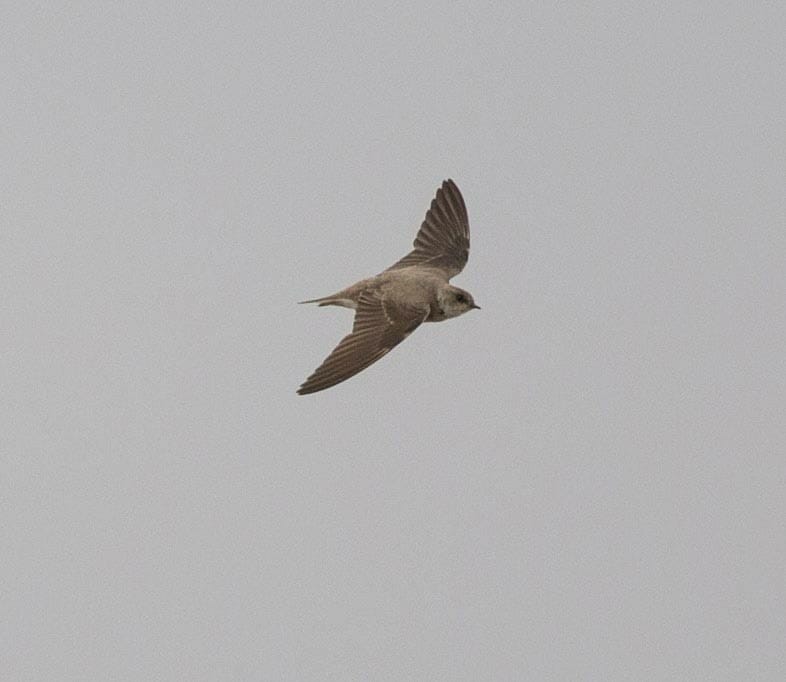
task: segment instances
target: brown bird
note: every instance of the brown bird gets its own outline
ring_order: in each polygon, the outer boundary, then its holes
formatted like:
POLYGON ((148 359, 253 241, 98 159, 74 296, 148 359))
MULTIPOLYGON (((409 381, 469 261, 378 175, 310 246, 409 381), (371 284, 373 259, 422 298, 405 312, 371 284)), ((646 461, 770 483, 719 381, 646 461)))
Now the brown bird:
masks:
POLYGON ((449 178, 439 188, 413 243, 414 249, 382 273, 360 281, 332 295, 303 302, 348 307, 356 310, 352 332, 343 338, 336 348, 299 388, 298 394, 314 393, 331 387, 353 376, 375 362, 406 338, 423 322, 436 322, 458 316, 472 309, 479 309, 469 292, 449 284, 450 279, 461 272, 468 259, 469 245, 469 224, 465 204, 457 185, 449 178))

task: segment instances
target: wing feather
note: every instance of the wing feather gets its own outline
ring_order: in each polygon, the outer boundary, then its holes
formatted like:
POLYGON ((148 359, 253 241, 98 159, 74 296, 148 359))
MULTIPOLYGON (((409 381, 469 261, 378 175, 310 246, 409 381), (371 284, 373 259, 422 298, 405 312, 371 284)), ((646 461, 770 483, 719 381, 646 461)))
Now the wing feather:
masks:
POLYGON ((317 368, 299 388, 298 393, 302 395, 327 389, 353 376, 374 363, 402 341, 424 321, 429 312, 428 308, 419 308, 408 306, 396 305, 386 300, 377 293, 363 292, 360 296, 351 334, 344 337, 322 364, 317 368))
POLYGON ((454 182, 449 179, 443 182, 442 186, 438 189, 419 231, 413 243, 414 248, 411 252, 391 266, 388 270, 400 269, 414 265, 426 265, 443 270, 448 279, 461 272, 468 259, 469 247, 469 223, 465 204, 462 195, 454 182))

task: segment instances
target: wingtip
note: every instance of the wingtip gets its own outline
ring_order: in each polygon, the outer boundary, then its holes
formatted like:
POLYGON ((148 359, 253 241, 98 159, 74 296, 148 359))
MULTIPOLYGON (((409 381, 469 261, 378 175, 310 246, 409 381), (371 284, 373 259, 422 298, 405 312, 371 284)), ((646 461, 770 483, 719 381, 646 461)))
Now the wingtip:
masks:
POLYGON ((461 192, 456 183, 452 178, 446 178, 443 182, 439 190, 441 192, 443 192, 449 196, 461 197, 461 192))
POLYGON ((311 394, 323 389, 316 387, 311 382, 311 377, 310 377, 300 385, 296 391, 296 395, 304 395, 311 394))

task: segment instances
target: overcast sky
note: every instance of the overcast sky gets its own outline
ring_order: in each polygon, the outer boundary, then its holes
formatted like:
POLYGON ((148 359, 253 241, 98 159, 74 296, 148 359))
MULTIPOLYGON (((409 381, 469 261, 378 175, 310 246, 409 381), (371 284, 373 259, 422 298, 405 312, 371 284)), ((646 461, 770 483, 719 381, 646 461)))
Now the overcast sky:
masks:
POLYGON ((786 9, 779 3, 425 3, 157 3, 19 3, 2 17, 2 197, 0 201, 2 536, 2 678, 10 680, 779 680, 786 678, 786 97, 786 9), (297 397, 296 388, 352 326, 351 310, 295 305, 376 273, 407 253, 436 188, 448 176, 458 182, 469 208, 472 242, 470 261, 454 283, 472 292, 482 311, 422 328, 373 367, 327 392, 297 397))

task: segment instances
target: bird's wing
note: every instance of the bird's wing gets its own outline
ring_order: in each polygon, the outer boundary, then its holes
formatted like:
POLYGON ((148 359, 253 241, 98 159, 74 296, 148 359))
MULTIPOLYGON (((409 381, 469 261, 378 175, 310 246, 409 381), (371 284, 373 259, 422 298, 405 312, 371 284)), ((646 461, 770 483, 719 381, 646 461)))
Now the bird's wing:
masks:
POLYGON ((420 229, 413 243, 414 248, 411 252, 391 266, 388 270, 398 269, 414 265, 428 265, 442 270, 449 279, 461 272, 468 259, 469 245, 469 223, 465 204, 459 189, 453 181, 448 178, 437 191, 420 229))
POLYGON ((424 321, 429 312, 428 307, 418 307, 395 304, 376 293, 363 292, 360 296, 351 333, 343 338, 339 344, 325 360, 301 386, 298 391, 299 394, 308 394, 329 388, 355 375, 382 357, 403 340, 424 321))

